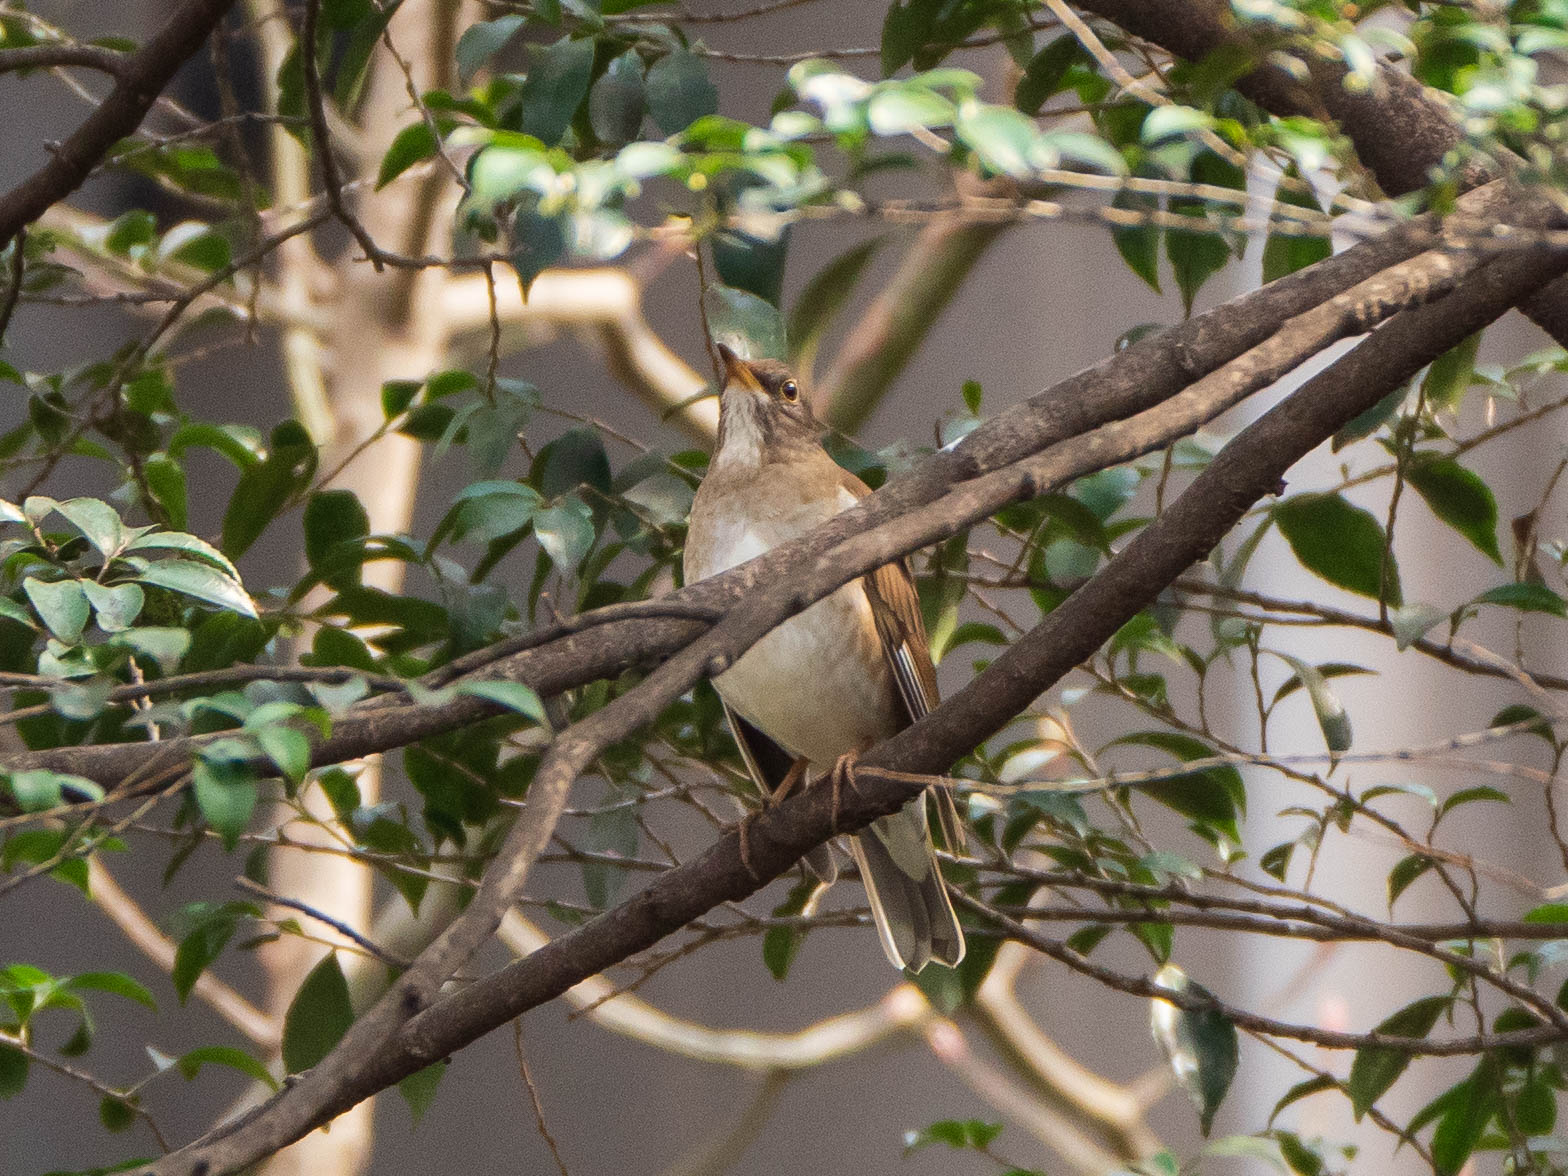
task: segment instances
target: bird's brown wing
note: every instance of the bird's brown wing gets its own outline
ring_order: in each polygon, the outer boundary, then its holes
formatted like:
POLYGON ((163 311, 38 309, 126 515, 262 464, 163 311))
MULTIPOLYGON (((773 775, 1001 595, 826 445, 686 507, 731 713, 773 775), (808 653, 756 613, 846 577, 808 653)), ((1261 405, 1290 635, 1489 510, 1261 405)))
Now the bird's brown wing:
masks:
MULTIPOLYGON (((911 566, 905 558, 877 569, 862 579, 881 641, 907 715, 907 725, 927 715, 940 701, 938 684, 911 566)), ((939 822, 948 850, 963 853, 967 843, 950 788, 942 787, 933 790, 939 822)), ((843 484, 857 499, 871 493, 864 483, 846 471, 843 484)))

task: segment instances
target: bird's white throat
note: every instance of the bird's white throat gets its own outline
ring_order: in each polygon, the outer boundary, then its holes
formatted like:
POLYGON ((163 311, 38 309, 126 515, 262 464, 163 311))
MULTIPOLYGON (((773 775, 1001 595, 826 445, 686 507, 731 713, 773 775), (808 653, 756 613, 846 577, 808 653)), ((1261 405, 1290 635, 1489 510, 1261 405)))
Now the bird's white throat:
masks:
POLYGON ((759 405, 757 394, 746 388, 726 388, 723 394, 719 446, 711 463, 712 467, 747 468, 760 468, 764 437, 758 414, 759 405))

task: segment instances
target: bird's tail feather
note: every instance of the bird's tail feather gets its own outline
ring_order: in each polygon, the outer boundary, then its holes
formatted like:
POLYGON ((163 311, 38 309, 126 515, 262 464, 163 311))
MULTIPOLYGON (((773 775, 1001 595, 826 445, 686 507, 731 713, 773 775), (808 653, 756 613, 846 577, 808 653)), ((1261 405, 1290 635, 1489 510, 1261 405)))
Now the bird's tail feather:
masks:
POLYGON ((918 972, 931 960, 955 967, 965 955, 964 937, 943 882, 930 838, 922 800, 874 823, 869 830, 849 840, 860 871, 884 951, 894 966, 918 972))

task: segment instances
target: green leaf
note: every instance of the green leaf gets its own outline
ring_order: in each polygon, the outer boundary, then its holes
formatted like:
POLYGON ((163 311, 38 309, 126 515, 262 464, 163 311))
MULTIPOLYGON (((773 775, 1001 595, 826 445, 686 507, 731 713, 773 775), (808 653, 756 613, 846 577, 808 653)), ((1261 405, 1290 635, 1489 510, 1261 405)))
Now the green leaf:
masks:
POLYGON ((1332 1075, 1321 1075, 1300 1081, 1283 1095, 1275 1105, 1267 1121, 1271 1127, 1281 1111, 1293 1103, 1309 1096, 1329 1090, 1339 1089, 1339 1083, 1332 1075))
POLYGON ((525 23, 526 17, 509 13, 494 20, 478 22, 468 26, 459 38, 455 51, 459 83, 466 87, 480 68, 515 36, 525 23))
POLYGON ((1498 507, 1492 490, 1480 477, 1451 458, 1420 455, 1408 464, 1405 471, 1406 480, 1421 496, 1439 519, 1457 531, 1500 567, 1503 563, 1496 536, 1498 507))
POLYGON ((592 547, 595 539, 592 512, 585 502, 574 495, 568 495, 551 506, 536 513, 533 520, 536 538, 560 573, 569 577, 575 574, 579 565, 592 547))
POLYGON ((376 181, 377 190, 382 188, 413 165, 436 155, 439 145, 437 139, 430 125, 422 120, 402 129, 394 139, 382 159, 376 181))
POLYGON ((8 1045, 0 1044, 0 1099, 8 1099, 16 1096, 25 1088, 29 1070, 30 1060, 27 1055, 8 1045))
POLYGON ((1337 431, 1332 437, 1331 450, 1336 453, 1347 446, 1374 433, 1398 413, 1409 391, 1408 385, 1401 385, 1371 407, 1365 410, 1337 431))
MULTIPOLYGON (((587 847, 596 853, 613 857, 630 858, 635 856, 639 845, 639 833, 636 810, 633 805, 623 804, 596 811, 588 822, 587 847)), ((585 890, 589 903, 597 909, 609 909, 625 881, 626 871, 624 867, 596 861, 584 862, 582 869, 585 890)))
POLYGON ((305 557, 312 568, 318 568, 345 545, 357 546, 371 533, 368 515, 355 493, 349 490, 330 490, 314 493, 307 502, 304 514, 305 557))
POLYGON ((1392 869, 1387 878, 1388 902, 1391 913, 1395 900, 1416 880, 1431 869, 1434 863, 1431 858, 1416 853, 1402 858, 1392 869))
POLYGON ((589 98, 589 118, 594 134, 606 144, 617 146, 636 140, 647 111, 647 100, 644 82, 644 65, 636 50, 629 50, 613 59, 593 86, 589 98))
POLYGON ((299 783, 311 766, 311 746, 309 740, 302 732, 281 724, 270 724, 258 728, 253 732, 261 749, 289 781, 299 783))
POLYGON ((513 218, 511 260, 520 282, 525 296, 538 275, 560 260, 568 250, 567 225, 563 217, 542 215, 530 207, 521 207, 513 218))
MULTIPOLYGON (((1199 1112, 1201 1132, 1206 1136, 1235 1075, 1239 1058, 1239 1043, 1235 1025, 1217 1009, 1189 1010, 1179 1008, 1170 1002, 1156 998, 1150 1001, 1151 1029, 1167 1058, 1178 1083, 1186 1090, 1199 1112)), ((1155 974, 1154 984, 1174 992, 1211 997, 1206 989, 1192 981, 1176 965, 1166 964, 1155 974)))
MULTIPOLYGON (((1129 227, 1119 226, 1112 228, 1112 238, 1125 264, 1155 292, 1160 294, 1159 269, 1160 230, 1150 222, 1129 227)), ((1118 193, 1112 204, 1112 208, 1150 214, 1158 209, 1158 201, 1143 193, 1124 191, 1118 193)))
POLYGON ((398 1082, 397 1089, 409 1108, 414 1125, 418 1126, 428 1109, 433 1103, 440 1081, 448 1067, 448 1061, 443 1059, 405 1077, 398 1082))
POLYGON ((608 457, 597 433, 588 428, 577 428, 568 431, 541 449, 530 470, 529 480, 544 498, 556 499, 585 485, 604 495, 612 494, 612 482, 608 457))
POLYGON ((242 762, 204 757, 196 758, 193 764, 193 790, 199 809, 210 827, 222 837, 225 847, 231 851, 248 824, 257 800, 258 784, 249 768, 242 762))
POLYGON ((62 983, 62 987, 74 990, 92 990, 114 994, 156 1010, 156 1002, 151 994, 144 986, 123 973, 103 971, 83 973, 70 977, 62 983))
POLYGON ((1014 97, 1015 107, 1025 114, 1035 117, 1047 100, 1066 88, 1066 78, 1071 65, 1089 60, 1076 37, 1070 34, 1063 34, 1052 41, 1031 58, 1016 86, 1014 97))
MULTIPOLYGON (((1245 806, 1245 787, 1239 772, 1231 766, 1218 766, 1198 770, 1168 779, 1138 785, 1136 790, 1201 824, 1214 828, 1234 841, 1240 840, 1236 819, 1245 806)), ((1154 747, 1185 761, 1212 757, 1215 753, 1211 747, 1199 740, 1177 732, 1149 731, 1121 737, 1111 745, 1134 745, 1154 747)))
POLYGON ((684 130, 699 118, 716 113, 718 109, 718 91, 709 78, 706 63, 699 57, 685 49, 676 49, 652 65, 646 73, 646 93, 648 108, 654 122, 665 135, 674 135, 684 130))
POLYGON ((126 553, 154 551, 172 551, 210 563, 236 580, 240 579, 239 573, 234 564, 219 550, 195 535, 174 531, 158 531, 139 536, 126 545, 126 553))
POLYGON ((1263 281, 1267 283, 1313 265, 1331 255, 1333 246, 1327 237, 1315 235, 1299 235, 1276 231, 1270 233, 1264 248, 1262 260, 1263 281))
POLYGON ((149 487, 158 504, 162 509, 170 525, 179 528, 188 526, 188 497, 184 467, 164 454, 153 454, 144 460, 143 469, 149 487))
POLYGON ((1498 1105, 1499 1063, 1494 1053, 1483 1057, 1470 1078, 1462 1085, 1466 1092, 1448 1104, 1434 1133, 1431 1146, 1434 1166, 1438 1176, 1456 1176, 1461 1171, 1480 1142, 1487 1123, 1498 1105))
POLYGON ((980 162, 990 171, 1022 178, 1032 175, 1035 171, 1034 154, 1038 144, 1038 132, 1033 122, 1017 110, 1007 107, 967 103, 960 107, 955 124, 956 137, 973 151, 980 162))
POLYGON ((263 1064, 249 1054, 235 1047, 208 1046, 194 1049, 180 1056, 175 1063, 181 1074, 188 1079, 194 1079, 205 1065, 218 1065, 238 1071, 277 1091, 279 1084, 263 1064))
POLYGON ((106 586, 90 580, 82 580, 79 584, 94 609, 99 627, 106 633, 122 632, 133 626, 142 609, 145 599, 144 591, 137 584, 130 583, 113 586, 106 586))
MULTIPOLYGON (((1339 753, 1350 749, 1352 738, 1352 726, 1342 703, 1327 684, 1326 676, 1319 668, 1291 655, 1270 650, 1295 670, 1295 680, 1306 688, 1327 747, 1331 753, 1339 753)), ((1369 672, 1356 667, 1350 667, 1351 672, 1369 672)), ((1282 685, 1281 693, 1287 693, 1282 685)))
POLYGON ((334 952, 329 952, 307 975, 285 1014, 281 1052, 286 1072, 293 1074, 301 1073, 317 1065, 333 1048, 352 1024, 354 1016, 346 980, 334 952))
POLYGON ((230 557, 237 558, 251 546, 296 491, 308 484, 315 471, 317 457, 315 448, 302 428, 296 422, 285 422, 273 431, 271 451, 264 460, 243 472, 228 505, 222 524, 222 547, 230 557))
POLYGON ((91 613, 89 602, 80 581, 73 579, 49 581, 30 578, 23 581, 23 590, 44 624, 54 636, 67 645, 74 645, 80 638, 91 613))
MULTIPOLYGON (((775 980, 784 981, 805 938, 805 930, 798 926, 776 926, 768 929, 763 938, 762 957, 765 965, 775 980)), ((801 915, 823 887, 815 878, 804 877, 793 886, 787 896, 772 912, 775 919, 801 915)))
MULTIPOLYGON (((1324 579, 1351 592, 1376 599, 1380 597, 1385 543, 1382 527, 1370 513, 1337 494, 1301 494, 1275 505, 1272 515, 1302 565, 1324 579)), ((1392 606, 1402 603, 1398 572, 1390 552, 1387 573, 1387 599, 1392 606)))
POLYGON ((1473 599, 1472 604, 1493 604, 1512 607, 1525 612, 1540 612, 1562 617, 1568 617, 1568 602, 1544 585, 1526 582, 1502 585, 1488 590, 1473 599))
POLYGON ((84 777, 42 769, 32 769, 13 773, 3 777, 18 805, 25 812, 36 812, 56 808, 67 802, 67 791, 71 802, 86 801, 101 801, 105 794, 102 786, 84 777))
POLYGON ((752 293, 719 283, 711 283, 703 296, 710 327, 716 339, 730 343, 736 351, 750 358, 786 358, 788 351, 788 342, 783 317, 777 307, 752 293))
POLYGON ((215 569, 191 560, 156 560, 135 576, 139 582, 165 588, 252 618, 258 617, 254 603, 239 582, 215 569))
POLYGON ((454 687, 457 694, 478 697, 525 716, 544 726, 548 726, 549 722, 543 704, 538 695, 532 688, 521 682, 494 679, 459 683, 454 687))
POLYGON ((99 1118, 104 1128, 112 1133, 125 1131, 134 1125, 137 1117, 134 1107, 125 1099, 112 1095, 106 1095, 101 1098, 99 1106, 99 1118))
MULTIPOLYGON (((1390 1047, 1368 1046, 1357 1051, 1347 1083, 1354 1116, 1358 1121, 1393 1084, 1409 1065, 1412 1057, 1410 1052, 1390 1047)), ((1453 1002, 1449 996, 1434 996, 1420 999, 1404 1007, 1377 1025, 1374 1032, 1385 1035, 1412 1038, 1425 1038, 1453 1002)))
POLYGON ((106 503, 93 498, 77 498, 57 503, 55 509, 78 529, 105 558, 111 558, 120 551, 126 540, 126 531, 118 513, 106 503))
POLYGON ((575 111, 587 93, 591 77, 595 42, 591 39, 574 40, 567 36, 547 47, 530 46, 529 69, 521 91, 521 131, 535 137, 548 146, 557 145, 570 125, 575 111))
POLYGON ((1456 411, 1473 378, 1477 353, 1482 333, 1478 331, 1432 362, 1422 383, 1422 388, 1426 402, 1434 411, 1456 411))

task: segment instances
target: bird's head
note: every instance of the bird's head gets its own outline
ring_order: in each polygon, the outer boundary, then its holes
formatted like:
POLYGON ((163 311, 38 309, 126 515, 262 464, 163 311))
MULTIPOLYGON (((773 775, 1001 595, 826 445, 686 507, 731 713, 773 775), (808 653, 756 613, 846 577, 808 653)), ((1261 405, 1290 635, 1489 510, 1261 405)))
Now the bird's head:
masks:
POLYGON ((805 399, 803 385, 785 364, 773 359, 745 360, 724 344, 717 345, 724 368, 718 444, 714 462, 760 465, 789 458, 796 447, 818 447, 821 428, 805 399))

